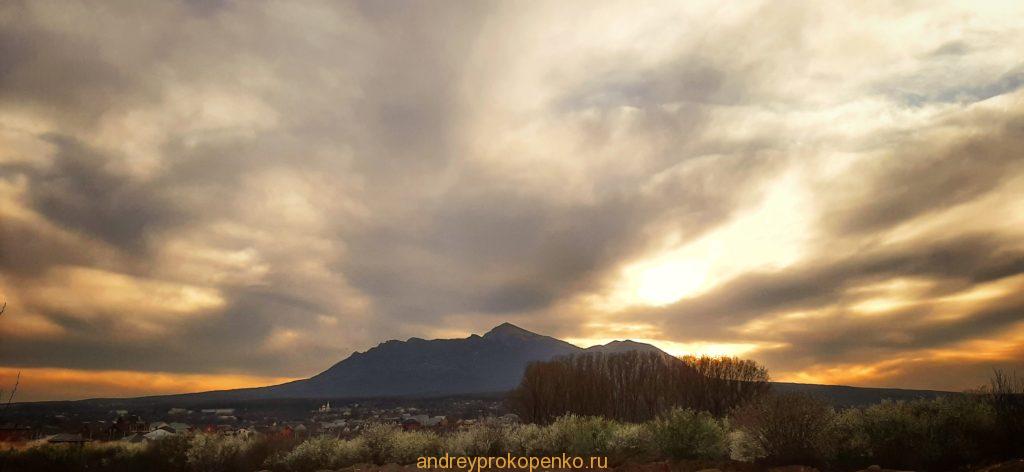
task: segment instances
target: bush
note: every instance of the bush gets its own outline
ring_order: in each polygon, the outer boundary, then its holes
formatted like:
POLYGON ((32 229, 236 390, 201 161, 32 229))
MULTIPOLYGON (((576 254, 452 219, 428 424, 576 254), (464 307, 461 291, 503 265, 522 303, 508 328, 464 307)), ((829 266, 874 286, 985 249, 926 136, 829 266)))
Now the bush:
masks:
POLYGON ((545 453, 544 445, 547 435, 547 429, 535 424, 513 424, 504 426, 501 429, 503 437, 503 444, 507 451, 515 455, 530 456, 536 456, 545 453))
POLYGON ((384 464, 393 456, 397 443, 396 436, 399 431, 398 426, 387 424, 371 424, 363 429, 360 436, 367 451, 369 460, 376 464, 384 464))
POLYGON ((830 406, 818 399, 807 395, 795 394, 781 394, 768 396, 738 409, 733 416, 734 422, 746 436, 748 450, 743 451, 750 456, 762 458, 767 462, 775 464, 797 464, 822 465, 832 458, 835 439, 835 413, 830 406))
POLYGON ((996 424, 998 439, 993 443, 993 447, 1001 458, 1019 457, 1024 448, 1024 377, 1019 377, 1016 372, 1010 373, 997 369, 993 373, 989 386, 983 390, 990 404, 995 411, 997 420, 996 424))
POLYGON ((388 462, 393 462, 399 464, 411 464, 416 462, 419 457, 424 457, 437 456, 441 448, 441 443, 440 439, 436 433, 428 431, 412 431, 408 432, 398 432, 394 439, 394 443, 391 455, 388 462))
POLYGON ((833 419, 833 433, 834 441, 830 459, 836 463, 855 468, 859 468, 877 464, 871 459, 870 446, 870 438, 864 433, 864 417, 863 410, 858 408, 851 408, 844 411, 837 413, 833 419))
POLYGON ((487 422, 483 422, 471 425, 468 429, 451 434, 444 438, 443 445, 443 450, 453 455, 478 456, 496 456, 505 454, 506 448, 506 426, 497 423, 487 422))
POLYGON ((280 462, 289 453, 299 445, 301 441, 293 437, 285 437, 277 435, 265 436, 257 435, 251 442, 245 458, 246 470, 258 470, 280 462))
MULTIPOLYGON (((26 471, 108 470, 116 472, 138 470, 144 465, 143 454, 147 450, 143 446, 121 443, 92 443, 79 447, 67 445, 55 445, 42 442, 26 449, 10 449, 0 452, 0 466, 5 472, 26 471)), ((166 470, 168 469, 150 468, 147 470, 166 470)))
POLYGON ((843 433, 839 460, 864 463, 870 462, 896 468, 949 468, 982 460, 990 455, 989 446, 995 438, 996 413, 990 405, 974 394, 933 400, 899 401, 886 401, 859 411, 845 413, 840 429, 843 433))
POLYGON ((614 461, 619 462, 636 457, 642 457, 651 455, 656 452, 651 446, 652 440, 650 429, 641 424, 635 424, 625 423, 616 425, 612 432, 608 445, 608 454, 614 461))
POLYGON ((728 454, 728 427, 726 423, 713 417, 708 413, 676 408, 648 423, 650 438, 657 450, 667 458, 680 459, 716 459, 725 458, 728 454))
POLYGON ((278 460, 274 460, 267 464, 268 466, 297 472, 321 469, 330 469, 346 467, 365 461, 369 454, 363 443, 362 439, 343 440, 322 436, 308 439, 297 446, 291 451, 278 460))
POLYGON ((185 436, 171 436, 145 445, 136 460, 141 464, 145 464, 146 470, 165 472, 183 472, 188 471, 187 455, 191 440, 185 436))
POLYGON ((745 462, 753 462, 763 457, 764 455, 763 451, 759 444, 748 434, 742 430, 733 430, 728 433, 729 451, 729 459, 745 462))
POLYGON ((616 423, 600 417, 583 417, 570 414, 560 417, 547 427, 544 439, 543 449, 551 453, 567 453, 582 456, 605 454, 613 432, 616 427, 616 423))
POLYGON ((186 456, 186 462, 192 471, 199 472, 243 471, 249 468, 245 460, 252 442, 236 437, 223 437, 204 434, 199 434, 191 438, 186 456))

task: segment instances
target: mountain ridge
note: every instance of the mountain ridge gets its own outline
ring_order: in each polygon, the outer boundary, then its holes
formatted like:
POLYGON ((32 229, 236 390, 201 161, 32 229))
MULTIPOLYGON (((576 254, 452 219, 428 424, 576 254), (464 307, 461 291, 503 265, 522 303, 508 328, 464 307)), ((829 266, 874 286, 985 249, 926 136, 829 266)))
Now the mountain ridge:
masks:
MULTIPOLYGON (((655 346, 627 339, 583 348, 559 339, 530 331, 510 323, 502 323, 482 335, 472 334, 464 338, 426 340, 418 337, 385 341, 365 351, 357 351, 314 376, 277 385, 122 399, 126 401, 159 401, 180 399, 200 402, 221 401, 320 398, 434 397, 500 393, 514 389, 518 384, 529 362, 549 360, 561 356, 594 353, 617 353, 633 351, 652 351, 670 355, 655 346)), ((928 390, 894 389, 773 382, 773 388, 780 391, 809 393, 829 398, 837 407, 870 403, 884 398, 905 399, 946 395, 952 393, 928 390)), ((81 401, 112 400, 106 398, 81 401)))
MULTIPOLYGON (((449 395, 510 390, 517 385, 526 366, 533 361, 549 360, 555 357, 583 353, 585 349, 562 340, 530 331, 507 322, 496 326, 482 335, 473 334, 464 338, 426 340, 414 337, 406 341, 390 340, 364 352, 357 352, 310 378, 276 386, 263 387, 263 393, 272 397, 307 396, 449 395)), ((631 348, 658 349, 651 345, 636 343, 631 348)))

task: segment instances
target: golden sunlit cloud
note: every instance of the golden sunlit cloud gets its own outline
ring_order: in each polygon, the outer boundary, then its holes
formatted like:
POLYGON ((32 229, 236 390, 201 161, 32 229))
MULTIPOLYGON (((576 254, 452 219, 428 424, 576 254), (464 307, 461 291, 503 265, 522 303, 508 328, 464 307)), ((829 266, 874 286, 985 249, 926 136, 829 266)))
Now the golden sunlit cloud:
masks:
MULTIPOLYGON (((604 299, 613 309, 627 307, 631 305, 664 306, 709 290, 743 272, 757 270, 778 270, 800 261, 807 249, 807 242, 812 233, 809 220, 812 216, 807 187, 795 170, 785 175, 767 189, 764 198, 753 208, 696 240, 667 250, 625 266, 622 270, 619 282, 604 299)), ((670 244, 679 237, 669 237, 670 244)))
POLYGON ((129 311, 142 315, 168 317, 192 315, 222 306, 224 301, 216 290, 184 284, 137 278, 129 275, 82 267, 57 267, 52 270, 48 283, 35 286, 30 289, 34 296, 50 309, 61 310, 77 315, 90 316, 129 311))
POLYGON ((1024 352, 1024 321, 1007 330, 1005 334, 986 340, 970 340, 957 343, 941 349, 920 349, 907 351, 881 360, 856 363, 838 363, 810 366, 805 370, 776 372, 776 380, 792 382, 883 387, 892 386, 894 379, 916 375, 912 382, 904 381, 903 387, 912 388, 960 390, 974 388, 985 384, 993 367, 1015 366, 1024 352))

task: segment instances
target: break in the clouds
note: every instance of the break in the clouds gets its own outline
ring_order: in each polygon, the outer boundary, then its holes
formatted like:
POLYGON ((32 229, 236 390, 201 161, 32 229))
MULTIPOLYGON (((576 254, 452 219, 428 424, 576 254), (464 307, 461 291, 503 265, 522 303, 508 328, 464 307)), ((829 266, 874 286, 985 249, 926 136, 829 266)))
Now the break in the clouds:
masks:
POLYGON ((1024 367, 1024 316, 1024 9, 1018 2, 801 4, 795 3, 595 2, 11 2, 0 6, 0 290, 10 304, 0 323, 0 381, 23 370, 23 399, 143 394, 268 383, 314 374, 352 352, 391 338, 467 335, 507 320, 582 344, 626 337, 652 342, 670 351, 739 354, 764 361, 779 380, 958 389, 979 385, 992 367, 1024 367))

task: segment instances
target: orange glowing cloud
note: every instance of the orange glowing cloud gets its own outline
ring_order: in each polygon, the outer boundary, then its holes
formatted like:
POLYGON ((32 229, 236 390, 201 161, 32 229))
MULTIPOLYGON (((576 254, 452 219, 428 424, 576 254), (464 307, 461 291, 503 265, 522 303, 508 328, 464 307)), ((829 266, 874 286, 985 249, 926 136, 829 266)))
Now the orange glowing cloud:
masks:
POLYGON ((0 384, 7 388, 13 385, 19 372, 21 376, 15 401, 65 400, 72 398, 131 397, 253 387, 282 383, 296 379, 285 377, 275 377, 238 374, 201 374, 112 370, 99 371, 55 368, 32 368, 22 369, 0 366, 0 384))

